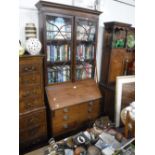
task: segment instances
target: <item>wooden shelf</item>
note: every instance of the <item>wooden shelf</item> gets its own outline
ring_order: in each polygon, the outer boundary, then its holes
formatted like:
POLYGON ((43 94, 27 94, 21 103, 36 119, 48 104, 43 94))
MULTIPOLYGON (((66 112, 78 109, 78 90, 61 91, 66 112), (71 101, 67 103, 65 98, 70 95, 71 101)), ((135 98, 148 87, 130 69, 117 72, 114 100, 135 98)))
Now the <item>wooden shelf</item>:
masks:
POLYGON ((71 44, 71 40, 64 40, 60 39, 62 40, 56 39, 58 40, 47 40, 47 44, 58 44, 56 45, 63 44, 71 44))
POLYGON ((81 40, 77 40, 76 43, 79 44, 91 44, 95 45, 97 43, 94 41, 89 41, 81 40))
POLYGON ((56 62, 47 62, 47 66, 52 66, 65 65, 71 65, 71 61, 58 61, 56 62))

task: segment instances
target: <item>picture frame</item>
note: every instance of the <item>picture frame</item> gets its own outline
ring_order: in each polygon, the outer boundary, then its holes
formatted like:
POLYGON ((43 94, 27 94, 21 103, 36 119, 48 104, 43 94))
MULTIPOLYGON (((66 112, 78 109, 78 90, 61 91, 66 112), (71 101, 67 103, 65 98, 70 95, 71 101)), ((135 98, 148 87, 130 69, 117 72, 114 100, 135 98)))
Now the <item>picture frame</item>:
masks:
POLYGON ((117 76, 116 79, 116 88, 115 92, 116 90, 115 95, 115 127, 119 127, 120 125, 120 119, 122 107, 122 101, 123 99, 126 100, 128 99, 128 104, 132 102, 134 99, 135 101, 135 75, 128 75, 130 76, 126 75, 128 76, 117 76), (122 95, 126 93, 124 93, 125 88, 124 90, 125 86, 127 91, 126 95, 127 94, 128 94, 128 96, 127 99, 122 98, 125 97, 122 95), (131 90, 131 91, 127 89, 129 87, 133 88, 131 90), (133 97, 129 96, 129 93, 130 95, 132 92, 132 96, 133 97), (127 85, 128 87, 126 87, 127 85), (134 88, 134 92, 133 90, 134 88))

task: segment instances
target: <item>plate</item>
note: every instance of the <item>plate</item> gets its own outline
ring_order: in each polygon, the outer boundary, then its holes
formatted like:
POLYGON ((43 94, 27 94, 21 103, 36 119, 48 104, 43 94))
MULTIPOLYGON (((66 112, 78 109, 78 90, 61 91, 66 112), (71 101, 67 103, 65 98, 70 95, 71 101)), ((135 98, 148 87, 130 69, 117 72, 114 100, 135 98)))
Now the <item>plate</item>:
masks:
POLYGON ((133 48, 135 45, 135 41, 134 36, 130 34, 130 35, 127 36, 127 47, 129 48, 133 48))

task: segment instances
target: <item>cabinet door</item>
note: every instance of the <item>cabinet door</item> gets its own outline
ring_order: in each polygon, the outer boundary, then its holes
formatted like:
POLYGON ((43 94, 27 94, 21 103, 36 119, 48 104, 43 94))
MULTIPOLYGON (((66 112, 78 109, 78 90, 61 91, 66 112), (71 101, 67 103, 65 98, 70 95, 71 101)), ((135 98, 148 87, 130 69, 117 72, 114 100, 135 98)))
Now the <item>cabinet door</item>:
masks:
POLYGON ((47 85, 51 84, 64 82, 69 81, 71 81, 72 77, 71 72, 72 74, 72 49, 73 43, 72 39, 73 25, 73 18, 70 16, 64 16, 55 14, 49 15, 50 14, 46 15, 46 48, 46 73, 47 71, 46 77, 47 81, 46 82, 47 85))
POLYGON ((94 78, 95 66, 96 48, 97 29, 97 21, 92 20, 87 18, 76 18, 76 28, 75 49, 75 56, 76 54, 75 61, 75 79, 77 80, 81 80, 85 79, 94 78))

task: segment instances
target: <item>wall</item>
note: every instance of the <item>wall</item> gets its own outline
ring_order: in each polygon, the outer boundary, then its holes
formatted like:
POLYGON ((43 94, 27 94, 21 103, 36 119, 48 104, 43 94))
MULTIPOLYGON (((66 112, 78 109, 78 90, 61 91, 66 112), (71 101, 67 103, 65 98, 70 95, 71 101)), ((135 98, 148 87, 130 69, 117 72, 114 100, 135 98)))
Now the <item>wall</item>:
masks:
MULTIPOLYGON (((102 23, 109 21, 118 21, 133 24, 131 25, 135 26, 134 16, 135 12, 135 7, 131 6, 121 3, 117 2, 113 0, 100 0, 100 4, 99 8, 103 13, 100 15, 99 20, 99 34, 98 38, 97 55, 96 60, 97 58, 97 63, 98 77, 100 77, 100 71, 102 52, 102 47, 103 45, 102 40, 103 42, 104 24, 102 23)), ((20 0, 19 7, 19 25, 20 29, 19 33, 19 37, 24 47, 25 40, 25 36, 24 31, 25 23, 31 23, 29 22, 35 23, 35 24, 37 28, 37 37, 39 37, 38 30, 38 12, 35 6, 35 4, 39 1, 37 0, 20 0)), ((74 4, 75 5, 87 7, 91 8, 93 6, 90 6, 90 0, 48 0, 48 1, 65 4, 72 5, 74 4)), ((123 0, 129 2, 134 0, 123 0)), ((91 5, 93 4, 91 0, 91 5)))

